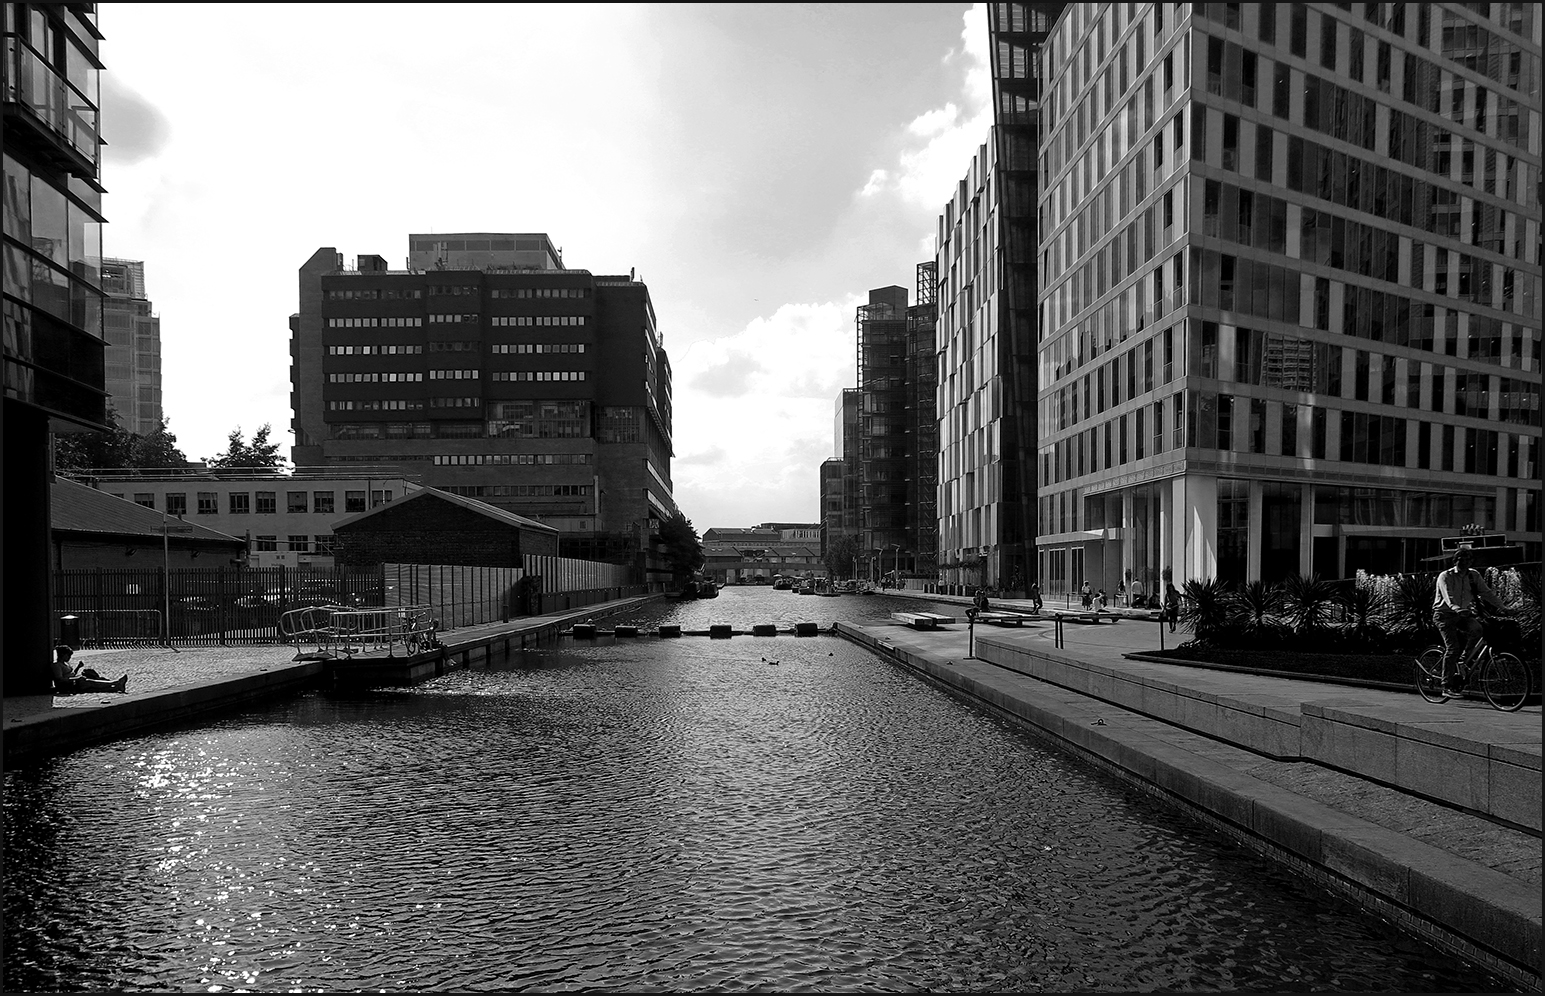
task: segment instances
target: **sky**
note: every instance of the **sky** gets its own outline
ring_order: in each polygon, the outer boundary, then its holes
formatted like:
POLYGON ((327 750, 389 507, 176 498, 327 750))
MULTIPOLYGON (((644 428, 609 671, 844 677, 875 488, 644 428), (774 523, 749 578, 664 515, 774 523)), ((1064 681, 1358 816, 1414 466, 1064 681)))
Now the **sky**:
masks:
POLYGON ((856 381, 854 313, 872 287, 914 287, 916 263, 933 257, 938 215, 988 134, 991 117, 986 13, 982 4, 576 5, 151 5, 101 4, 106 256, 145 260, 148 295, 161 319, 164 411, 181 448, 193 460, 221 453, 231 430, 271 425, 286 454, 290 443, 288 319, 298 308, 298 267, 322 245, 404 266, 409 232, 548 232, 568 266, 603 273, 635 272, 648 286, 674 374, 674 499, 697 529, 819 519, 818 464, 832 454, 835 399, 856 381))

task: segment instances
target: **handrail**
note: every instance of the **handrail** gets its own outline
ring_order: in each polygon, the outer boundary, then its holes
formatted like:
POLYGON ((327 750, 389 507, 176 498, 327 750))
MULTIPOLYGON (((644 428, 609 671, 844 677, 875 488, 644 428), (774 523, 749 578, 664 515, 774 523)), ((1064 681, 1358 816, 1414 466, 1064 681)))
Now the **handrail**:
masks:
POLYGON ((391 657, 399 643, 406 655, 434 645, 436 621, 428 604, 376 608, 362 608, 338 606, 310 606, 289 610, 281 615, 278 626, 281 638, 296 645, 298 658, 302 652, 302 643, 315 642, 318 653, 351 658, 355 652, 384 649, 391 657))

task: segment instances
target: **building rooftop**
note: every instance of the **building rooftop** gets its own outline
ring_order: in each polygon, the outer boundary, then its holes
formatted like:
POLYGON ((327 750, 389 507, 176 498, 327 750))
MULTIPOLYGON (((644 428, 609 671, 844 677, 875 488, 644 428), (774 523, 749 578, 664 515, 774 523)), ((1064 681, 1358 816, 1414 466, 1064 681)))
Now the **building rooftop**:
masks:
POLYGON ((417 500, 439 499, 509 525, 520 528, 557 534, 559 530, 555 527, 475 499, 462 496, 430 487, 420 487, 396 501, 384 503, 366 511, 358 513, 341 520, 334 525, 334 532, 391 509, 400 509, 403 504, 417 500))
POLYGON ((193 537, 198 539, 227 542, 245 546, 245 540, 201 525, 164 514, 73 481, 56 478, 51 487, 52 528, 55 532, 160 538, 163 534, 163 524, 175 523, 176 534, 181 538, 193 537))

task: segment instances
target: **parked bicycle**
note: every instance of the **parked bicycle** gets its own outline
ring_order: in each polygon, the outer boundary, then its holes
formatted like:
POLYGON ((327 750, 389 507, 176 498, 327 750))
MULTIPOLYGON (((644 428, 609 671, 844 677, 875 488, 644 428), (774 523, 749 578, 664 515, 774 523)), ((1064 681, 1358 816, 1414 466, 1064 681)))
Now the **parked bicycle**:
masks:
MULTIPOLYGON (((1494 708, 1509 712, 1518 710, 1529 696, 1532 684, 1530 671, 1515 654, 1494 652, 1489 640, 1484 632, 1467 663, 1460 662, 1457 673, 1458 695, 1468 688, 1477 688, 1494 708)), ((1440 703, 1457 694, 1444 686, 1443 664, 1444 646, 1439 645, 1426 648, 1416 659, 1416 688, 1428 702, 1440 703)))

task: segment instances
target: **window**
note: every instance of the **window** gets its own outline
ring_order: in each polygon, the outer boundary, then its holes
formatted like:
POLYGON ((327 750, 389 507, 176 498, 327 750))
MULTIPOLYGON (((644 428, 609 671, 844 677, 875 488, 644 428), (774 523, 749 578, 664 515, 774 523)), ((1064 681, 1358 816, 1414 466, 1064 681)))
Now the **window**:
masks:
POLYGON ((187 514, 188 506, 186 493, 167 493, 166 498, 166 513, 170 515, 182 516, 187 514))
POLYGON ((276 514, 276 492, 270 491, 258 491, 256 494, 256 510, 257 514, 276 514))
POLYGON ((361 512, 366 510, 365 493, 363 490, 350 490, 345 492, 345 513, 361 512))
POLYGON ((257 552, 273 552, 277 551, 277 537, 274 535, 259 535, 255 537, 255 544, 257 552))
POLYGON ((1235 398, 1231 395, 1221 394, 1218 398, 1216 425, 1216 448, 1222 450, 1232 450, 1232 418, 1235 398))
POLYGON ((138 505, 148 508, 155 508, 155 496, 151 493, 136 493, 134 496, 134 502, 138 505))
POLYGON ((250 493, 237 493, 233 492, 228 495, 228 509, 230 514, 249 514, 251 510, 250 493))
POLYGON ((393 498, 393 494, 391 490, 374 490, 371 494, 371 508, 376 507, 386 502, 390 502, 393 498))
POLYGON ((334 513, 335 491, 317 491, 313 493, 313 512, 320 514, 330 514, 334 513))
POLYGON ((197 495, 197 511, 199 515, 218 514, 218 492, 199 492, 197 495))
POLYGON ((314 538, 314 553, 320 556, 331 556, 333 553, 333 537, 330 535, 316 535, 314 538))
POLYGON ((309 535, 290 535, 287 537, 289 551, 297 553, 307 553, 310 549, 309 535))

